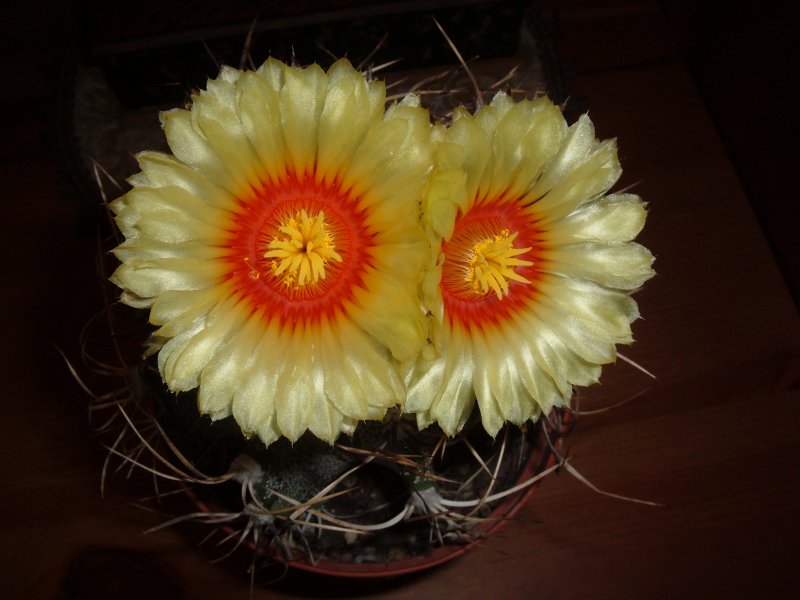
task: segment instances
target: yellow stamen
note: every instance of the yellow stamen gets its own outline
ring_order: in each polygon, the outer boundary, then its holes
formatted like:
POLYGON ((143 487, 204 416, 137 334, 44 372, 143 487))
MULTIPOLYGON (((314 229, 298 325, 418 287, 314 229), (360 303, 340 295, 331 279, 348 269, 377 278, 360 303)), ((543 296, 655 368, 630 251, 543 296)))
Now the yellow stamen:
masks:
POLYGON ((514 248, 513 243, 518 233, 511 234, 507 229, 492 237, 484 239, 476 243, 473 247, 465 281, 469 282, 475 291, 485 295, 492 289, 500 301, 509 291, 509 279, 525 283, 531 282, 516 272, 513 267, 532 266, 533 262, 516 258, 515 257, 528 252, 532 248, 514 248))
POLYGON ((273 237, 267 246, 269 250, 264 254, 264 258, 272 259, 272 270, 287 286, 302 287, 325 278, 325 265, 331 260, 342 262, 341 256, 337 253, 325 219, 324 212, 320 211, 315 217, 309 216, 304 208, 281 224, 278 229, 279 233, 273 237))

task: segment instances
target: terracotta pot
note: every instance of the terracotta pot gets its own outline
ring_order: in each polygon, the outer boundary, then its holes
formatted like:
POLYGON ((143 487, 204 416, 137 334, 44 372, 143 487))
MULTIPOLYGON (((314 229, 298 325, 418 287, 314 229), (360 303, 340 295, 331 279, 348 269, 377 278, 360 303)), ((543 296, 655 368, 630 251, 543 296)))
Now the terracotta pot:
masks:
MULTIPOLYGON (((429 569, 459 557, 474 548, 479 541, 493 534, 506 525, 534 494, 539 485, 538 481, 491 504, 491 509, 480 522, 469 529, 469 538, 455 543, 429 544, 419 551, 402 557, 379 560, 367 560, 356 551, 350 560, 331 560, 323 556, 312 561, 305 555, 287 557, 276 544, 257 548, 250 542, 250 550, 266 554, 269 559, 306 571, 338 577, 363 578, 393 577, 429 569)), ((529 480, 555 464, 556 458, 554 453, 561 445, 562 438, 569 434, 575 417, 570 409, 554 412, 548 422, 554 426, 539 424, 526 434, 528 444, 522 468, 517 473, 512 485, 506 485, 505 490, 529 480)), ((198 510, 207 513, 220 512, 220 506, 212 494, 201 498, 193 490, 188 492, 198 510)), ((223 527, 227 534, 234 534, 233 528, 223 527)), ((371 536, 381 536, 383 532, 376 532, 371 536)), ((312 544, 312 554, 318 554, 312 544)))

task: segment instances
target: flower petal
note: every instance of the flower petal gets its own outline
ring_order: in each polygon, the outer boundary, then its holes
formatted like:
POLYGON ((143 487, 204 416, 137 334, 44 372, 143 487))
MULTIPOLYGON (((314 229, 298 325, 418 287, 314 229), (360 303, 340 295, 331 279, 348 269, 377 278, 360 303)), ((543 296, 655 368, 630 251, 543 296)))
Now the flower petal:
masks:
POLYGON ((283 331, 277 321, 262 324, 262 334, 258 344, 254 350, 253 359, 244 372, 232 399, 232 414, 246 436, 256 433, 267 444, 280 436, 276 418, 276 404, 277 382, 288 365, 283 359, 288 336, 287 332, 283 331))
POLYGON ((317 145, 319 121, 325 102, 327 87, 327 78, 323 70, 316 64, 304 69, 285 68, 283 86, 280 93, 280 113, 287 153, 287 168, 298 174, 312 173, 317 154, 317 145))
POLYGON ((647 214, 646 207, 638 196, 631 194, 611 194, 583 206, 560 221, 557 227, 544 233, 546 241, 555 246, 585 241, 594 242, 628 242, 633 240, 640 232, 644 225, 647 214))
POLYGON ((142 298, 154 298, 164 292, 172 290, 195 290, 204 288, 215 284, 224 273, 219 263, 181 258, 137 259, 121 264, 109 279, 117 285, 142 298))
POLYGON ((562 246, 551 252, 543 253, 546 260, 545 270, 571 277, 589 280, 608 287, 627 290, 636 289, 653 276, 654 272, 651 267, 654 259, 651 253, 644 247, 633 242, 617 244, 607 244, 592 242, 562 246))
POLYGON ((224 167, 234 187, 229 189, 239 196, 250 188, 251 182, 259 180, 261 167, 259 157, 250 142, 246 128, 241 120, 239 112, 239 93, 237 84, 240 72, 229 67, 223 67, 219 77, 208 82, 207 90, 202 91, 194 96, 191 114, 193 119, 193 128, 201 133, 224 167))
POLYGON ((136 187, 164 188, 173 187, 184 189, 194 198, 209 205, 225 209, 233 208, 236 197, 226 190, 212 182, 206 175, 199 172, 189 165, 184 163, 169 155, 157 152, 141 152, 136 157, 142 172, 136 176, 130 178, 129 182, 136 187))
POLYGON ((279 101, 283 70, 276 67, 269 70, 275 74, 272 80, 262 72, 255 73, 249 72, 243 74, 239 81, 238 90, 238 111, 244 132, 257 155, 261 166, 260 179, 275 182, 279 181, 286 175, 287 165, 284 159, 285 149, 284 135, 280 115, 279 101))
MULTIPOLYGON (((621 168, 618 161, 615 141, 606 141, 600 143, 586 161, 567 173, 540 199, 532 207, 542 225, 546 225, 568 214, 585 203, 598 197, 608 191, 621 176, 621 168)), ((538 182, 528 197, 532 199, 537 197, 538 182)))
POLYGON ((182 332, 166 343, 159 353, 159 369, 165 381, 172 391, 188 391, 198 386, 200 374, 221 346, 242 327, 243 321, 240 311, 235 305, 235 300, 231 299, 216 306, 205 318, 197 320, 189 330, 191 334, 187 339, 182 332))
POLYGON ((234 195, 241 190, 241 181, 231 176, 223 161, 203 134, 196 126, 191 111, 183 109, 174 109, 160 113, 162 125, 172 152, 178 159, 204 175, 212 183, 234 195))
POLYGON ((385 85, 377 82, 369 82, 345 60, 339 60, 328 71, 328 88, 319 122, 318 143, 318 176, 330 182, 341 176, 352 160, 357 149, 363 141, 370 128, 377 124, 382 116, 385 94, 385 85))
MULTIPOLYGON (((203 369, 200 375, 198 394, 198 407, 201 413, 210 415, 213 420, 224 418, 230 415, 234 397, 242 382, 251 369, 256 350, 263 337, 262 331, 258 324, 248 321, 239 331, 218 348, 214 356, 203 369)), ((241 423, 242 416, 239 412, 237 420, 241 423)), ((251 434, 255 429, 251 425, 248 429, 251 434)))

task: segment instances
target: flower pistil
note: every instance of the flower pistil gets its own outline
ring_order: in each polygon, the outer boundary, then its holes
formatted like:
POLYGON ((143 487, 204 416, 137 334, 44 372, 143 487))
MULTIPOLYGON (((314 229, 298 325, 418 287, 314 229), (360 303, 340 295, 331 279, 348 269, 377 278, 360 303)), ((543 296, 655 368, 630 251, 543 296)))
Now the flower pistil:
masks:
POLYGON ((516 257, 530 251, 532 247, 522 248, 515 248, 513 243, 519 232, 511 234, 508 229, 504 229, 498 234, 480 241, 474 245, 468 265, 465 281, 471 284, 474 291, 486 295, 490 289, 497 295, 498 300, 502 300, 503 295, 509 292, 508 280, 513 280, 525 283, 531 283, 528 279, 517 273, 513 267, 532 266, 533 262, 517 258, 516 257))
POLYGON ((316 283, 325 278, 325 266, 331 260, 342 263, 342 258, 337 252, 325 218, 324 210, 310 217, 304 208, 297 213, 291 216, 279 226, 277 233, 268 244, 268 249, 263 258, 272 259, 273 274, 282 278, 283 283, 288 286, 303 287, 310 283, 316 283))

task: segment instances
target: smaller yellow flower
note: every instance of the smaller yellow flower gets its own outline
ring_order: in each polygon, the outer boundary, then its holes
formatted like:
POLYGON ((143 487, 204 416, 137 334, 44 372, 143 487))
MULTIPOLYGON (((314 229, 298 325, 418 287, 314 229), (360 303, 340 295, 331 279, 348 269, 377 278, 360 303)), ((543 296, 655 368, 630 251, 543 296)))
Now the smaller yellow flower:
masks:
POLYGON ((632 342, 630 323, 638 317, 638 307, 628 294, 653 275, 651 253, 632 241, 644 224, 646 212, 641 199, 631 194, 608 194, 621 173, 614 141, 598 141, 587 115, 568 127, 559 109, 546 98, 515 102, 502 92, 474 115, 457 109, 449 128, 436 127, 436 168, 426 194, 424 218, 434 252, 422 284, 422 294, 430 316, 429 345, 407 369, 408 396, 403 410, 416 413, 420 428, 435 422, 450 436, 460 431, 477 401, 485 430, 494 435, 506 421, 521 424, 570 401, 574 385, 587 385, 599 379, 600 365, 614 361, 616 344, 632 342))

